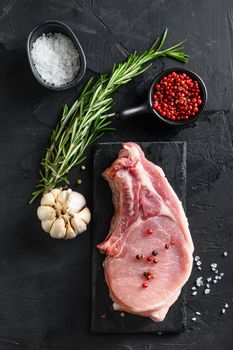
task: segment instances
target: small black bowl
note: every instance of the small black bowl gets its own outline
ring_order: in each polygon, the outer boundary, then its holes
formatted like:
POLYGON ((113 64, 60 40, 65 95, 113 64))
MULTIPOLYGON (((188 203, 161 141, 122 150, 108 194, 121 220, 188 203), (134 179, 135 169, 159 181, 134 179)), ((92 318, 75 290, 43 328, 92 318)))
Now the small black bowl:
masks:
POLYGON ((153 81, 149 90, 148 98, 147 102, 144 103, 138 106, 127 108, 122 110, 117 113, 117 119, 124 120, 137 115, 147 113, 153 113, 155 117, 156 117, 162 122, 172 126, 180 126, 189 124, 196 120, 200 115, 203 111, 206 105, 207 101, 207 90, 204 81, 200 77, 200 76, 190 70, 178 67, 170 68, 165 70, 157 76, 153 81), (163 77, 174 71, 174 72, 178 73, 185 73, 193 79, 197 81, 200 88, 200 93, 202 101, 202 105, 199 106, 199 110, 197 114, 193 117, 187 120, 173 121, 169 119, 164 117, 158 112, 152 108, 154 91, 155 91, 155 86, 163 77))
POLYGON ((86 58, 84 52, 80 43, 73 31, 65 24, 63 22, 52 20, 48 20, 36 26, 30 33, 28 37, 27 44, 27 54, 30 66, 35 78, 40 84, 49 89, 59 91, 68 89, 78 84, 84 75, 86 70, 86 58), (63 85, 55 86, 52 84, 48 83, 42 79, 36 68, 31 55, 31 51, 34 43, 43 33, 47 34, 48 33, 61 33, 65 35, 70 38, 73 43, 79 54, 80 65, 80 69, 76 77, 70 82, 63 85))

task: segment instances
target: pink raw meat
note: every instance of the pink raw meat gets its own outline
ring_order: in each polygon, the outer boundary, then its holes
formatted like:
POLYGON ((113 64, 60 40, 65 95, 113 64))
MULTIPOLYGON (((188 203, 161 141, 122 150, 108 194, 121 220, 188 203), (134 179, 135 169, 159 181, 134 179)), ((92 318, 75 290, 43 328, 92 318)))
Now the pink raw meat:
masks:
POLYGON ((192 265, 193 242, 189 231, 187 219, 180 201, 165 177, 163 170, 146 159, 142 150, 137 144, 129 142, 124 144, 117 160, 103 174, 109 183, 113 194, 113 203, 115 207, 115 211, 108 236, 102 243, 97 245, 100 250, 108 255, 104 263, 105 278, 108 285, 114 309, 148 317, 157 322, 163 321, 170 307, 177 299, 183 286, 190 276, 192 265))

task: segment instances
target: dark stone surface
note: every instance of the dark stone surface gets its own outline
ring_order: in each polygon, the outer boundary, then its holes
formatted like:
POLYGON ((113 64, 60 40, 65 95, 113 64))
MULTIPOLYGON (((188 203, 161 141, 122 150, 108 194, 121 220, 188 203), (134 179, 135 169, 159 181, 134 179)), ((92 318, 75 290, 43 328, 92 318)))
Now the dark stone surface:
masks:
MULTIPOLYGON (((186 299, 186 289, 184 287, 181 295, 178 300, 169 311, 164 321, 160 323, 156 323, 147 318, 133 315, 125 314, 125 317, 121 317, 121 313, 113 310, 108 288, 105 282, 102 264, 106 256, 100 254, 96 247, 97 244, 104 240, 107 234, 113 213, 112 198, 112 193, 106 181, 103 181, 102 172, 108 168, 117 157, 118 152, 122 148, 121 143, 98 143, 94 158, 94 177, 93 200, 93 242, 92 265, 92 317, 91 328, 93 332, 100 333, 121 333, 125 334, 130 333, 179 333, 185 330, 187 314, 186 299), (104 319, 100 317, 104 315, 104 319)), ((139 143, 144 152, 147 159, 162 167, 168 176, 168 180, 175 190, 179 198, 185 207, 186 199, 186 142, 165 142, 147 143, 143 143, 139 143)))
MULTIPOLYGON (((0 245, 0 349, 22 349, 139 350, 196 349, 229 350, 233 348, 232 317, 232 302, 233 280, 232 274, 233 254, 232 224, 233 220, 233 157, 231 140, 233 136, 232 122, 233 10, 232 0, 133 0, 109 1, 100 0, 76 1, 40 0, 0 0, 0 98, 1 104, 0 127, 0 216, 1 220, 0 245), (187 213, 197 253, 202 259, 202 271, 193 270, 188 286, 192 285, 198 275, 209 276, 209 263, 219 262, 219 270, 225 273, 223 279, 211 289, 210 295, 204 295, 202 291, 195 297, 188 295, 188 330, 178 335, 94 335, 90 333, 91 303, 91 230, 72 242, 54 241, 42 232, 35 213, 38 202, 28 207, 28 200, 37 178, 38 166, 48 141, 50 133, 57 121, 64 102, 71 103, 80 92, 82 85, 69 91, 56 93, 42 88, 33 78, 26 59, 26 38, 33 25, 50 18, 63 20, 75 30, 87 54, 88 70, 83 83, 92 74, 109 71, 113 63, 121 61, 133 49, 144 50, 165 27, 169 27, 168 45, 184 38, 188 39, 187 50, 192 56, 187 66, 201 75, 206 82, 209 94, 207 111, 197 123, 185 129, 169 129, 157 124, 149 115, 122 123, 115 121, 117 132, 108 133, 100 140, 105 142, 128 141, 187 141, 187 213), (191 318, 197 309, 203 313, 196 323, 191 322, 191 318), (225 302, 229 302, 230 307, 224 316, 219 313, 225 302), (228 258, 221 257, 224 250, 228 250, 228 258)), ((135 104, 144 100, 147 89, 154 75, 165 67, 176 66, 180 63, 167 59, 159 59, 149 71, 118 92, 115 97, 116 109, 135 104)), ((71 174, 72 185, 80 176, 84 180, 78 189, 87 197, 88 205, 92 208, 93 164, 92 150, 89 151, 86 173, 76 169, 71 174)))

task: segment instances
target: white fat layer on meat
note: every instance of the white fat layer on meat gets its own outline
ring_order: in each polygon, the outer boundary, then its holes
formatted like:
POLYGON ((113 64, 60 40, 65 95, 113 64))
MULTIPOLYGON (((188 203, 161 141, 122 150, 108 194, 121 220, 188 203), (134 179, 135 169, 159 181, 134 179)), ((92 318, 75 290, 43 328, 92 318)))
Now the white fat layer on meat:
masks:
POLYGON ((132 216, 134 215, 134 198, 133 183, 131 175, 127 172, 129 171, 125 171, 125 175, 127 179, 128 189, 127 193, 128 195, 127 201, 129 201, 129 215, 132 216))
POLYGON ((140 153, 137 147, 136 148, 134 144, 133 148, 132 145, 130 146, 126 144, 123 145, 124 149, 127 149, 129 153, 130 154, 134 157, 131 158, 139 159, 140 157, 140 153))
MULTIPOLYGON (((132 216, 134 215, 134 200, 133 183, 130 174, 126 171, 124 171, 128 186, 127 196, 129 205, 129 215, 132 216)), ((111 224, 109 232, 106 238, 110 237, 112 233, 123 219, 121 215, 116 216, 114 213, 111 224)), ((123 203, 123 194, 121 190, 118 194, 117 200, 121 203, 123 203)), ((104 246, 105 250, 107 247, 111 246, 112 243, 108 240, 103 244, 102 249, 104 246)), ((114 188, 114 183, 111 182, 109 183, 113 193, 117 192, 114 188)), ((114 203, 115 209, 117 208, 117 203, 118 202, 114 203)), ((117 241, 119 241, 120 237, 117 241)))
MULTIPOLYGON (((139 303, 136 305, 132 306, 129 308, 125 305, 128 305, 128 300, 130 297, 130 293, 121 300, 119 300, 120 295, 117 296, 110 290, 111 299, 113 300, 113 309, 119 311, 124 311, 137 314, 140 315, 149 317, 153 316, 153 314, 164 308, 170 307, 177 299, 181 292, 180 283, 178 282, 179 287, 178 287, 171 292, 172 291, 168 292, 164 296, 163 300, 157 301, 154 305, 152 304, 148 305, 146 308, 142 308, 141 304, 139 303)), ((108 280, 107 278, 106 281, 109 286, 108 280)))
MULTIPOLYGON (((189 237, 189 231, 187 218, 183 212, 182 203, 178 200, 177 204, 179 207, 179 209, 181 217, 183 217, 183 221, 181 221, 177 222, 177 220, 174 216, 170 209, 166 205, 162 199, 156 191, 157 196, 160 200, 161 204, 161 211, 159 215, 161 216, 165 216, 169 217, 173 220, 180 226, 181 226, 186 238, 190 244, 190 248, 193 252, 194 249, 193 244, 191 237, 189 237)), ((145 176, 145 171, 139 160, 136 166, 140 166, 139 168, 142 175, 141 178, 148 189, 152 189, 153 193, 155 190, 152 185, 149 176, 146 174, 145 176)), ((141 155, 137 147, 129 147, 127 144, 123 146, 128 150, 131 155, 137 159, 141 159, 141 155)), ((163 171, 160 167, 156 166, 157 171, 160 173, 161 177, 165 178, 166 182, 167 180, 163 171)), ((174 191, 173 189, 167 181, 167 185, 170 187, 170 191, 174 193, 176 195, 174 191)))
MULTIPOLYGON (((158 305, 154 309, 142 311, 130 310, 124 306, 119 304, 116 302, 113 303, 113 309, 116 311, 123 311, 128 312, 142 316, 149 317, 155 322, 159 322, 163 321, 170 307, 177 299, 180 294, 181 290, 179 287, 173 294, 170 298, 168 298, 164 304, 158 305)), ((114 299, 112 295, 111 297, 113 299, 114 299)))
MULTIPOLYGON (((161 197, 155 190, 151 181, 150 177, 143 167, 141 163, 139 161, 136 166, 138 170, 138 174, 140 175, 141 181, 141 185, 146 187, 150 192, 155 193, 158 198, 160 202, 161 207, 160 208, 160 212, 159 216, 166 216, 170 218, 174 221, 177 222, 177 221, 170 209, 165 203, 163 199, 161 197)), ((164 176, 164 174, 160 168, 157 169, 161 170, 161 176, 165 177, 164 176)))

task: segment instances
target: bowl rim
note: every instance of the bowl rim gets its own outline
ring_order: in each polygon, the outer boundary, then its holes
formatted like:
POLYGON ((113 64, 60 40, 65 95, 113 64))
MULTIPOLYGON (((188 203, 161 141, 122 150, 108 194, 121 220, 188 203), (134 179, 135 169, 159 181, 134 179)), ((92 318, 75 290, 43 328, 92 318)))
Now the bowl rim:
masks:
POLYGON ((76 35, 72 29, 65 23, 57 20, 46 20, 36 25, 30 32, 27 39, 27 55, 30 67, 33 74, 36 80, 43 86, 51 90, 56 91, 63 91, 69 89, 73 87, 79 83, 83 77, 86 71, 86 66, 87 66, 85 53, 76 35), (80 69, 76 77, 71 81, 65 84, 57 86, 48 83, 44 80, 42 78, 38 72, 36 68, 31 55, 30 46, 33 36, 39 28, 45 27, 50 24, 59 26, 65 28, 70 35, 67 35, 74 45, 77 50, 78 50, 80 63, 80 69))
POLYGON ((180 126, 190 124, 198 119, 201 114, 204 110, 206 106, 208 98, 208 95, 206 86, 202 78, 196 73, 186 68, 180 67, 172 67, 166 69, 157 75, 154 80, 153 80, 149 90, 149 107, 152 112, 153 113, 163 122, 173 126, 180 126), (185 73, 196 80, 198 83, 200 87, 203 102, 197 114, 193 117, 191 119, 179 121, 173 121, 162 116, 157 111, 152 108, 153 101, 152 97, 154 88, 154 86, 161 78, 170 73, 174 71, 178 73, 185 73))

